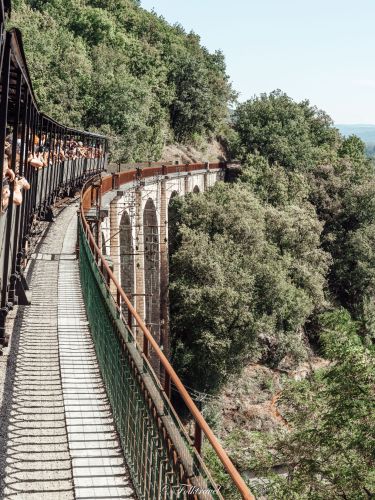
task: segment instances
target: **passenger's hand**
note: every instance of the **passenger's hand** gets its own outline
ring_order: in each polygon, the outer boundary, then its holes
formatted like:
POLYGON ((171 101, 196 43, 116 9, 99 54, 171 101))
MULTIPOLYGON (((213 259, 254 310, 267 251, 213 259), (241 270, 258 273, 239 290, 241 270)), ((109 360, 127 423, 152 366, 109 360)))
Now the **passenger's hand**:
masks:
POLYGON ((10 180, 8 181, 13 182, 15 178, 15 174, 13 170, 9 168, 8 167, 6 171, 5 172, 5 176, 10 180))

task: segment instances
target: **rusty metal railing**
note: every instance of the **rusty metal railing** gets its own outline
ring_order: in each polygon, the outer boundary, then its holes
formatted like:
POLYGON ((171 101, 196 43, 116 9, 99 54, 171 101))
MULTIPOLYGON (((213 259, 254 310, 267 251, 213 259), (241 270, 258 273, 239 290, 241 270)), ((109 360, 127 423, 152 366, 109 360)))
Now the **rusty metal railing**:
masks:
MULTIPOLYGON (((223 498, 218 485, 214 482, 202 456, 201 441, 203 435, 223 467, 223 472, 230 477, 233 487, 233 498, 254 499, 248 487, 208 425, 173 368, 118 282, 96 242, 85 215, 97 198, 93 194, 93 184, 90 180, 84 189, 81 201, 80 220, 80 253, 82 282, 89 281, 84 288, 84 295, 102 372, 106 382, 118 428, 136 488, 141 498, 223 498), (138 406, 158 444, 155 457, 158 467, 158 488, 152 480, 152 471, 146 468, 154 463, 137 455, 137 448, 134 444, 135 435, 143 431, 136 423, 124 422, 134 406, 126 399, 133 397, 123 389, 129 381, 138 396, 138 406), (194 439, 188 436, 169 399, 171 382, 188 409, 195 424, 194 439), (149 361, 150 346, 158 358, 163 372, 163 385, 154 373, 149 361), (144 335, 142 344, 138 343, 133 333, 134 326, 144 335), (124 375, 124 380, 118 380, 119 359, 125 360, 120 371, 124 375), (187 485, 197 493, 189 497, 182 485, 187 485), (173 481, 168 480, 168 472, 160 468, 162 463, 167 464, 173 481), (110 358, 111 367, 105 355, 105 351, 110 358), (87 277, 95 275, 95 282, 87 277), (107 347, 115 342, 116 348, 107 347), (144 489, 146 483, 152 486, 144 489), (176 496, 177 489, 182 496, 176 496), (94 288, 96 300, 92 296, 94 288), (168 492, 165 497, 161 491, 168 492)), ((139 171, 122 172, 116 182, 111 176, 103 177, 100 195, 112 189, 112 184, 129 182, 141 175, 139 171)), ((146 177, 168 174, 178 166, 180 172, 185 166, 173 165, 169 167, 153 167, 142 170, 141 176, 146 177)), ((205 164, 185 165, 186 171, 205 169, 205 164)), ((140 454, 149 452, 138 448, 140 454)), ((98 179, 94 189, 98 191, 98 179)))

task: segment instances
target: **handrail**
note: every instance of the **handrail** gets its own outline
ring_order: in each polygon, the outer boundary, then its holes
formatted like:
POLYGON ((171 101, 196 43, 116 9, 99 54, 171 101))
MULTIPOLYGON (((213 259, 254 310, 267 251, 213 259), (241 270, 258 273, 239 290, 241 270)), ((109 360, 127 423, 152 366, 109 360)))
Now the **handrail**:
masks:
MULTIPOLYGON (((198 427, 205 435, 219 458, 225 469, 232 479, 243 499, 248 500, 254 500, 255 498, 249 490, 245 482, 224 450, 195 404, 175 371, 155 340, 142 319, 134 307, 118 282, 95 240, 85 216, 86 197, 91 196, 91 191, 90 189, 93 178, 85 184, 81 197, 80 216, 84 229, 97 264, 99 259, 100 264, 99 269, 105 270, 105 275, 108 281, 113 283, 117 293, 117 307, 121 313, 121 299, 126 305, 129 314, 136 322, 137 326, 141 329, 147 344, 151 345, 160 361, 165 371, 166 380, 173 382, 187 407, 190 411, 198 427)), ((137 176, 137 171, 127 172, 127 174, 137 176)), ((197 164, 202 169, 206 168, 206 164, 197 164)), ((143 347, 139 346, 142 353, 146 354, 143 347)), ((106 176, 105 180, 112 176, 106 176)))

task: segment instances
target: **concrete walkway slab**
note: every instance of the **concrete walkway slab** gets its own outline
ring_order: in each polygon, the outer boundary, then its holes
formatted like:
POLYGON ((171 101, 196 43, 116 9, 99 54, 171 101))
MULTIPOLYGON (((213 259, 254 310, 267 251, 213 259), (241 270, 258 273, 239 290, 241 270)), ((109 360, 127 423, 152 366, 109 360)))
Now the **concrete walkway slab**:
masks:
POLYGON ((113 499, 135 499, 114 424, 109 403, 99 369, 86 315, 80 284, 78 263, 75 256, 77 229, 77 205, 71 205, 63 210, 47 232, 31 266, 30 283, 33 294, 31 306, 19 308, 12 338, 0 411, 0 499, 36 500, 113 499))

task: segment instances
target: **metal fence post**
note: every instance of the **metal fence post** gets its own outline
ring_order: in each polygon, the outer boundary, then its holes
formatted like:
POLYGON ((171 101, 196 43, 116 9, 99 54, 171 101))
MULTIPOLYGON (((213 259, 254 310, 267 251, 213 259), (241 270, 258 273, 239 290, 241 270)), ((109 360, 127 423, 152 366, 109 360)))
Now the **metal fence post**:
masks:
MULTIPOLYGON (((8 32, 6 36, 1 77, 1 88, 0 117, 0 155, 1 177, 3 180, 4 172, 4 158, 6 131, 8 115, 9 73, 10 75, 10 48, 11 36, 8 32)), ((9 311, 8 304, 8 264, 9 256, 7 250, 8 247, 5 240, 4 250, 5 252, 3 264, 3 268, 0 270, 2 279, 1 287, 0 330, 0 353, 5 339, 5 323, 6 317, 9 311)), ((2 188, 1 186, 0 203, 0 209, 2 206, 2 188)))
MULTIPOLYGON (((13 207, 13 200, 10 200, 12 206, 8 208, 9 214, 8 222, 13 225, 13 237, 11 261, 11 269, 9 293, 8 300, 14 303, 15 297, 16 279, 17 281, 16 268, 16 264, 18 245, 18 240, 20 205, 13 207), (15 220, 12 220, 13 211, 15 211, 15 220)), ((18 71, 16 86, 16 104, 14 112, 12 143, 12 156, 11 167, 14 172, 16 172, 19 129, 19 123, 21 99, 22 74, 18 71)), ((13 187, 17 181, 17 176, 13 183, 13 187)))

